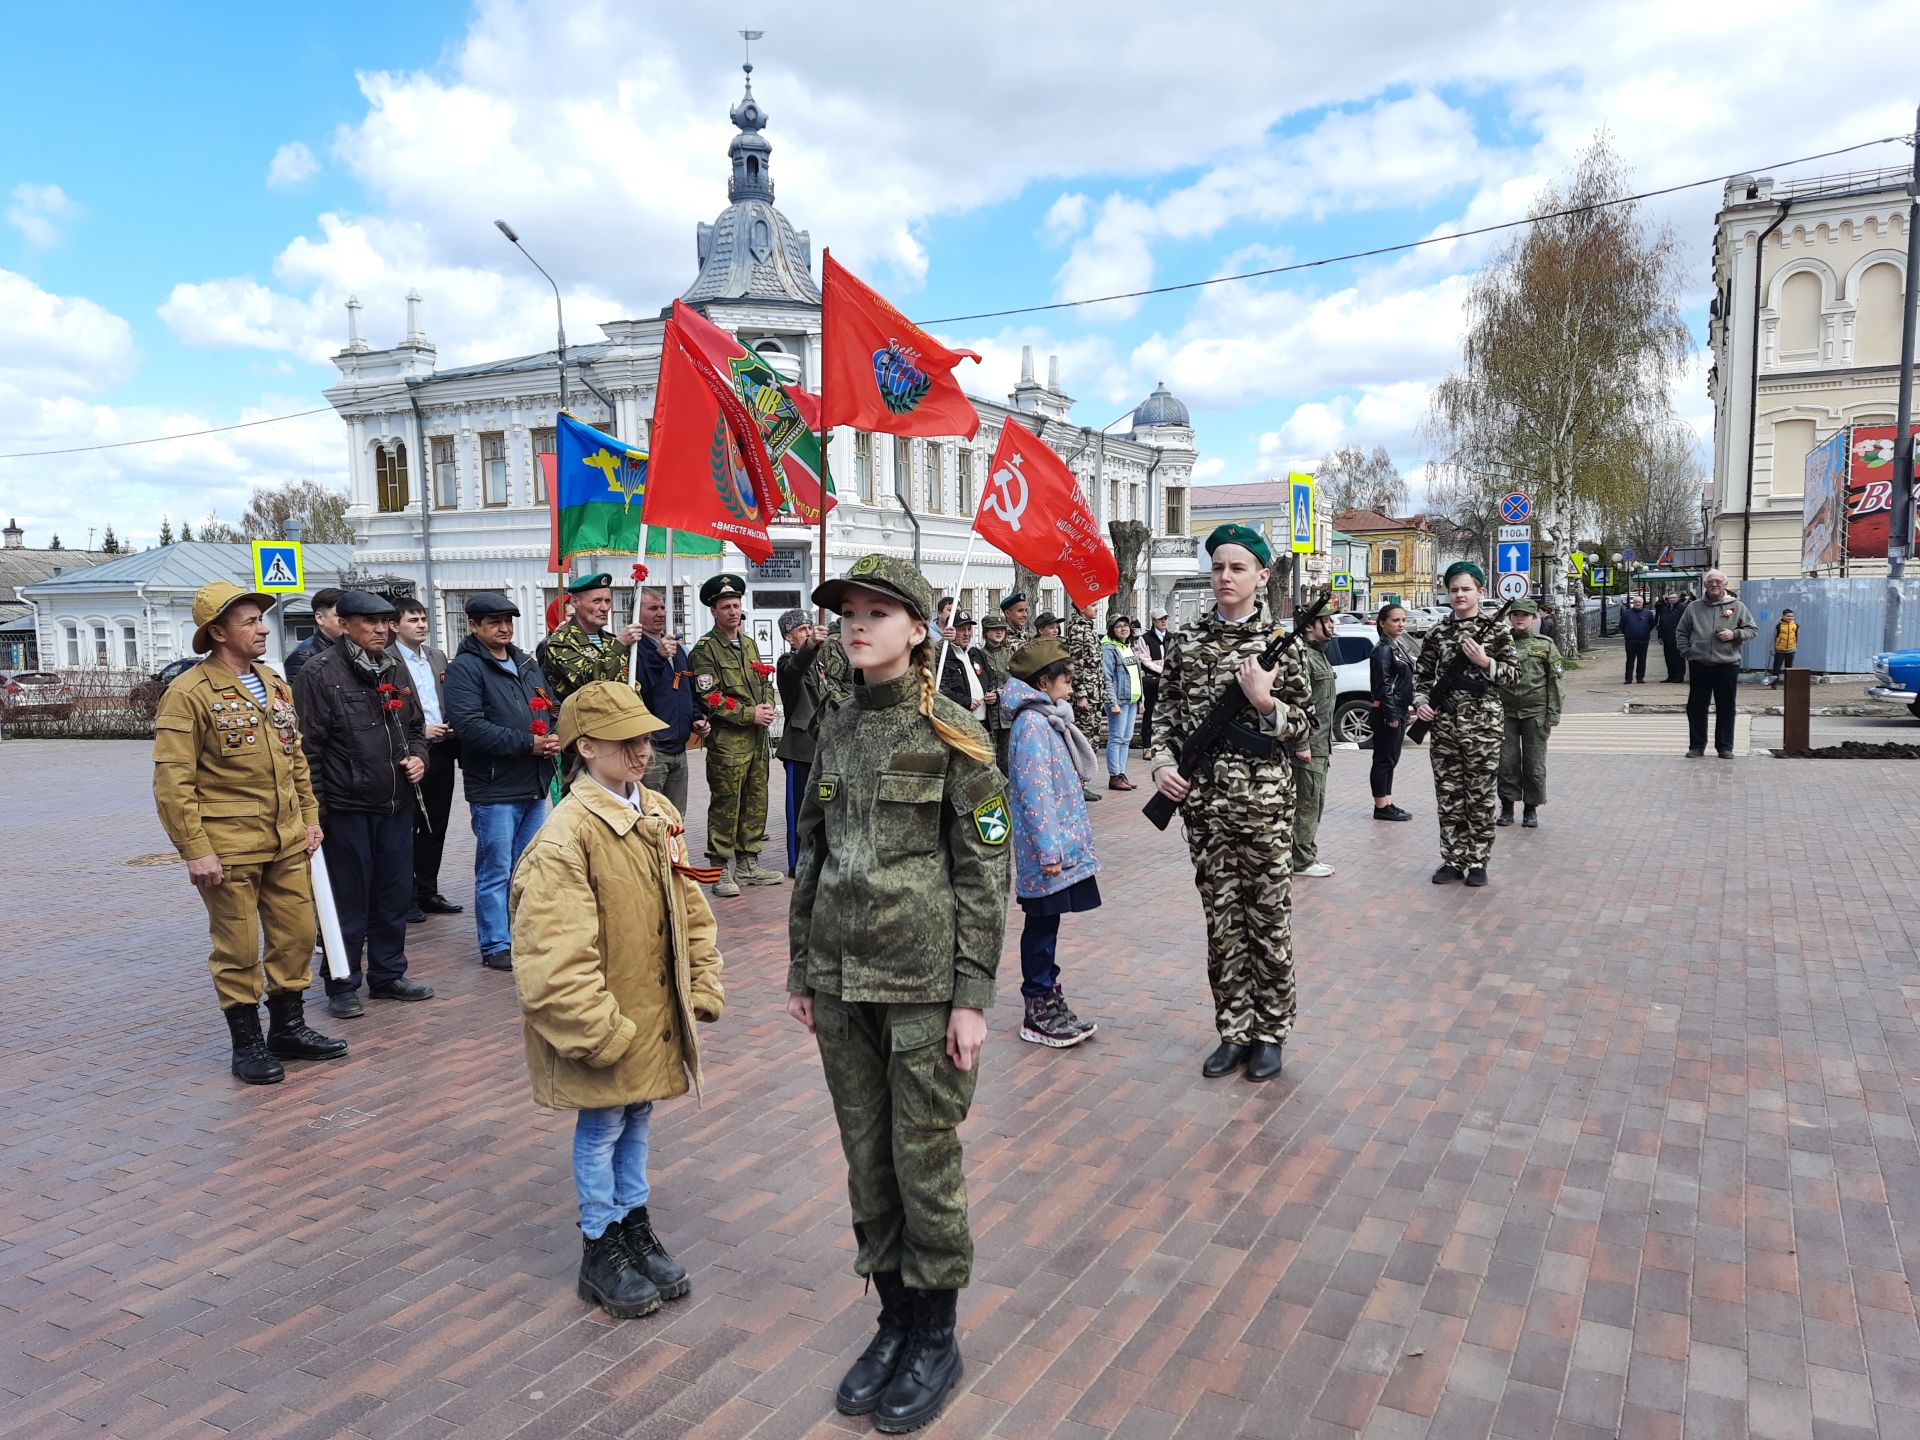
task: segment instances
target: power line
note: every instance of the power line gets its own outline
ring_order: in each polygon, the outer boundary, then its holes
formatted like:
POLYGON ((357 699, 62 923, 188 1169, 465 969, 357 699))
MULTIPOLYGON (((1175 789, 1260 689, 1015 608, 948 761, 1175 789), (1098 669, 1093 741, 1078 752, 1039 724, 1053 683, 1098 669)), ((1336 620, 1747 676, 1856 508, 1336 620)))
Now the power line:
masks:
MULTIPOLYGON (((1041 313, 1201 289, 1384 256, 1528 226, 1545 221, 1597 211, 1725 182, 1729 174, 1711 177, 1524 218, 1280 266, 1100 296, 918 321, 924 327, 1041 313)), ((0 460, 48 457, 109 450, 205 436, 278 423, 332 411, 331 406, 189 432, 125 441, 29 452, 0 453, 0 460)), ((1915 135, 1898 134, 1751 169, 1752 173, 1783 169, 1890 143, 1914 143, 1915 135)), ((518 363, 523 356, 466 371, 470 375, 486 375, 518 363)), ((386 398, 376 394, 355 399, 386 398)))

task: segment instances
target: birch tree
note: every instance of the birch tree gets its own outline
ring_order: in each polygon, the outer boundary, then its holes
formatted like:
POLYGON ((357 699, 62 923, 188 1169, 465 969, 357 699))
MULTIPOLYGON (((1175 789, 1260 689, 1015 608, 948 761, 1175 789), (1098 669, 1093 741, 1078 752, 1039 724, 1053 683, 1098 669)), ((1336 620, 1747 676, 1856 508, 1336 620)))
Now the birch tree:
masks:
MULTIPOLYGON (((1468 296, 1461 366, 1434 391, 1428 426, 1440 463, 1491 492, 1519 489, 1532 497, 1547 535, 1548 573, 1557 596, 1568 572, 1566 558, 1575 527, 1586 515, 1618 508, 1634 484, 1645 437, 1671 419, 1670 386, 1693 348, 1676 299, 1682 270, 1680 244, 1670 227, 1649 226, 1636 203, 1620 200, 1629 192, 1626 172, 1604 131, 1586 149, 1570 177, 1543 190, 1531 210, 1533 221, 1479 271, 1468 296)), ((1562 638, 1584 649, 1586 620, 1575 581, 1575 626, 1562 628, 1562 638)))

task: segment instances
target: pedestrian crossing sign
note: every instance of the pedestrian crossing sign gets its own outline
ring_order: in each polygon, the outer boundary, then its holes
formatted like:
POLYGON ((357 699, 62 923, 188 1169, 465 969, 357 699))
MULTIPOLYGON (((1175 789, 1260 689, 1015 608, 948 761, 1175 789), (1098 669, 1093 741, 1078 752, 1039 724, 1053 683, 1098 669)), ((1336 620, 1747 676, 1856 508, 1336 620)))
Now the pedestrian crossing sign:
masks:
POLYGON ((1334 592, 1352 592, 1352 577, 1351 572, 1337 571, 1332 575, 1331 588, 1334 592))
POLYGON ((1314 476, 1292 472, 1289 476, 1290 488, 1290 550, 1294 553, 1312 553, 1314 546, 1314 476))
POLYGON ((256 540, 252 542, 253 584, 255 590, 266 593, 296 593, 304 590, 302 548, 300 542, 256 540))

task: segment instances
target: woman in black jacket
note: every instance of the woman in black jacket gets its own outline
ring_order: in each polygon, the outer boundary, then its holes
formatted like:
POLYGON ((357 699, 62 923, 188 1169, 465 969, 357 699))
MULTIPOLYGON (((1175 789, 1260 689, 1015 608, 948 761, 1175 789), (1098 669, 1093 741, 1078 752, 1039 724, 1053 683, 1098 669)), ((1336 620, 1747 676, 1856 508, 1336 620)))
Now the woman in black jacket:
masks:
POLYGON ((1414 692, 1413 663, 1398 642, 1408 623, 1404 607, 1389 603, 1379 610, 1376 622, 1381 636, 1370 657, 1372 708, 1372 758, 1369 783, 1374 799, 1374 820, 1403 821, 1411 819, 1410 813, 1391 802, 1393 773, 1401 751, 1414 692))

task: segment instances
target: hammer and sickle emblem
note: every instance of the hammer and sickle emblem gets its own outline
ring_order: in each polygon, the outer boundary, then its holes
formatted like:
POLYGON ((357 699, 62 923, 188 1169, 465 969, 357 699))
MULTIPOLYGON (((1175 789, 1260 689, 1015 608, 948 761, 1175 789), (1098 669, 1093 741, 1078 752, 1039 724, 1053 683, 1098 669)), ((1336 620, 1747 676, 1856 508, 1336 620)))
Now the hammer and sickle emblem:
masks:
POLYGON ((1024 457, 1016 453, 1009 457, 1008 463, 995 471, 991 478, 992 489, 983 498, 983 507, 998 516, 1016 533, 1021 529, 1021 518, 1029 502, 1029 486, 1020 468, 1024 457), (1011 500, 1013 485, 1018 482, 1018 501, 1011 500))

